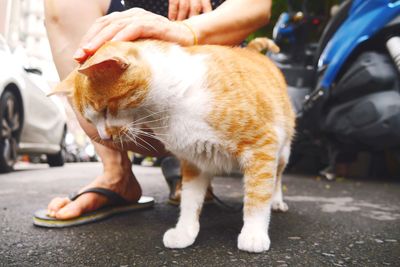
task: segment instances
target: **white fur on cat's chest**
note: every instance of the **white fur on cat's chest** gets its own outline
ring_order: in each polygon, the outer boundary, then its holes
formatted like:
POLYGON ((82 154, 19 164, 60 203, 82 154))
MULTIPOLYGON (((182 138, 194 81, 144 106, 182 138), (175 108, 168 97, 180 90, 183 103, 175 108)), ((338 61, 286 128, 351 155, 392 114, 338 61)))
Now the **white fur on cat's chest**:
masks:
POLYGON ((217 136, 211 128, 204 122, 193 119, 186 118, 186 116, 178 116, 169 121, 168 129, 166 132, 166 148, 181 158, 188 160, 196 165, 203 170, 208 172, 215 173, 227 172, 231 171, 233 167, 237 165, 236 160, 227 152, 227 144, 217 136))
MULTIPOLYGON (((151 68, 152 74, 151 86, 148 97, 149 105, 159 111, 165 111, 168 118, 167 129, 160 129, 160 137, 166 141, 165 144, 166 148, 181 158, 189 160, 203 170, 209 172, 217 173, 229 171, 236 165, 236 160, 227 151, 229 144, 219 138, 213 129, 207 124, 206 119, 212 108, 213 95, 207 90, 207 55, 192 55, 187 53, 180 47, 174 46, 165 53, 157 49, 145 49, 141 52, 141 56, 146 59, 151 68)), ((156 126, 153 131, 157 132, 156 126)))

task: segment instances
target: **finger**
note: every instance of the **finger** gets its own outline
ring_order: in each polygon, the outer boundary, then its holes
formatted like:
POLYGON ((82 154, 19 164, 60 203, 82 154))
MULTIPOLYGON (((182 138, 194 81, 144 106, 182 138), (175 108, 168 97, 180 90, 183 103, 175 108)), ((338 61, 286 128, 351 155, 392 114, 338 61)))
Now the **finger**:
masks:
POLYGON ((95 22, 90 28, 84 36, 81 41, 80 46, 81 47, 85 46, 88 43, 96 36, 98 35, 98 33, 102 31, 105 27, 109 26, 112 22, 117 20, 122 19, 129 15, 127 12, 114 12, 110 14, 99 18, 95 21, 95 22))
MULTIPOLYGON (((147 17, 143 16, 140 18, 134 18, 129 21, 127 26, 122 29, 113 37, 112 41, 131 41, 135 40, 139 38, 152 38, 164 40, 163 37, 169 29, 169 25, 173 22, 164 17, 150 13, 147 17)), ((169 39, 165 41, 170 41, 169 39)))
MULTIPOLYGON (((126 11, 120 12, 114 12, 110 14, 97 19, 95 23, 91 27, 82 39, 79 48, 75 53, 73 57, 75 60, 81 63, 85 61, 85 59, 91 55, 86 53, 86 50, 82 48, 89 46, 94 38, 95 38, 107 27, 112 23, 117 24, 123 21, 135 16, 139 17, 148 12, 140 8, 133 8, 126 11)), ((90 51, 93 52, 95 51, 90 51)))
POLYGON ((93 38, 106 27, 108 26, 108 22, 98 22, 93 25, 85 35, 82 40, 76 52, 74 53, 73 58, 80 63, 84 61, 88 56, 84 50, 83 51, 82 47, 88 45, 93 38))
POLYGON ((82 64, 88 59, 90 55, 86 53, 83 49, 79 48, 75 53, 73 56, 73 59, 80 64, 82 64))
POLYGON ((191 0, 190 3, 190 8, 189 17, 190 17, 200 14, 202 10, 202 6, 200 0, 191 0))
POLYGON ((98 33, 106 27, 113 23, 115 23, 122 20, 129 19, 129 18, 142 16, 144 14, 149 13, 144 10, 140 8, 134 8, 121 12, 114 12, 105 16, 98 18, 82 39, 80 46, 81 47, 90 42, 94 37, 98 35, 98 33))
POLYGON ((113 23, 106 27, 101 31, 88 43, 82 47, 82 50, 89 56, 93 54, 106 42, 112 39, 119 31, 125 27, 126 27, 126 23, 113 23))
POLYGON ((176 20, 178 15, 179 0, 169 0, 168 17, 171 20, 176 20))
POLYGON ((190 9, 190 2, 187 0, 180 0, 179 3, 179 9, 177 17, 177 20, 180 21, 185 19, 188 18, 189 13, 190 9))
POLYGON ((212 11, 212 7, 211 2, 210 0, 201 0, 202 4, 202 13, 206 13, 212 11))
POLYGON ((143 26, 135 24, 131 24, 119 31, 112 39, 112 41, 132 41, 137 39, 140 37, 145 37, 147 36, 143 36, 144 28, 143 26))

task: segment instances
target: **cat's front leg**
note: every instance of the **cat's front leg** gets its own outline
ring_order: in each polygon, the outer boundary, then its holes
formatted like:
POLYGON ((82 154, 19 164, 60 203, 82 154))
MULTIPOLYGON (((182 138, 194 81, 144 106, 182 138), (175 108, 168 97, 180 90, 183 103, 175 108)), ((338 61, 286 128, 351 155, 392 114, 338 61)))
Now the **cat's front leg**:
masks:
POLYGON ((238 239, 238 248, 245 251, 258 253, 269 250, 270 246, 270 239, 268 233, 268 229, 271 211, 271 200, 274 188, 274 182, 276 174, 276 152, 272 148, 261 151, 252 151, 252 159, 247 159, 244 168, 244 185, 245 189, 244 198, 244 207, 243 212, 244 218, 244 224, 238 239))
POLYGON ((180 216, 176 227, 168 230, 164 235, 163 240, 164 245, 169 248, 184 248, 193 244, 199 232, 199 217, 204 200, 205 195, 211 179, 211 175, 201 171, 195 166, 184 161, 183 160, 181 165, 182 171, 182 188, 180 208, 180 216))

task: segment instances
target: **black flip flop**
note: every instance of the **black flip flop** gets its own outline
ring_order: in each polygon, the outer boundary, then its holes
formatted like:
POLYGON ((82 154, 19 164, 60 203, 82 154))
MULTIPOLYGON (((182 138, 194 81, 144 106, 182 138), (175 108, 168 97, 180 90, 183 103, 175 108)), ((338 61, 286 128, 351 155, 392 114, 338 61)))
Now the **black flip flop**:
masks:
POLYGON ((152 197, 142 196, 137 202, 133 203, 129 202, 113 191, 103 188, 96 188, 98 187, 88 189, 82 192, 69 197, 72 201, 76 199, 80 196, 86 193, 97 193, 109 198, 109 204, 98 210, 86 213, 76 218, 67 220, 61 220, 47 216, 47 209, 42 209, 35 212, 33 218, 33 224, 36 226, 51 228, 61 228, 68 227, 90 223, 105 219, 117 214, 150 208, 154 206, 154 200, 152 197))

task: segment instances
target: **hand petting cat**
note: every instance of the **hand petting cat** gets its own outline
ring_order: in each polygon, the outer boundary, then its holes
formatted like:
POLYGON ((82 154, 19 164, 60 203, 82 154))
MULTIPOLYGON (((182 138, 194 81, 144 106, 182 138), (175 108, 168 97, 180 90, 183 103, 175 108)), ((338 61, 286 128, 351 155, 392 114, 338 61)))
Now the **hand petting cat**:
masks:
POLYGON ((82 63, 98 49, 102 45, 107 41, 111 40, 116 41, 120 41, 135 40, 141 38, 148 38, 157 39, 174 42, 184 45, 189 45, 193 44, 193 39, 191 30, 184 25, 179 23, 174 23, 174 21, 181 21, 190 17, 213 10, 209 0, 169 0, 168 19, 164 17, 145 10, 140 8, 134 8, 121 12, 115 12, 98 19, 85 35, 82 40, 80 48, 74 55, 74 59, 80 63, 82 63))
POLYGON ((77 62, 82 63, 99 49, 102 45, 108 41, 133 41, 137 39, 156 39, 179 44, 185 46, 196 45, 197 43, 206 44, 236 45, 243 41, 250 33, 267 23, 269 19, 270 15, 271 0, 252 0, 249 6, 249 0, 227 0, 216 9, 210 12, 210 0, 169 0, 169 18, 164 17, 139 8, 134 8, 121 12, 115 12, 97 19, 84 36, 78 49, 73 56, 77 62), (246 8, 246 12, 242 11, 246 8))
POLYGON ((74 55, 74 59, 80 63, 83 63, 87 58, 93 54, 107 41, 122 41, 135 40, 141 38, 159 39, 182 44, 189 45, 193 43, 192 33, 190 31, 185 25, 172 21, 160 15, 155 14, 140 8, 133 8, 122 12, 115 12, 96 20, 96 21, 83 38, 80 47, 74 55))

